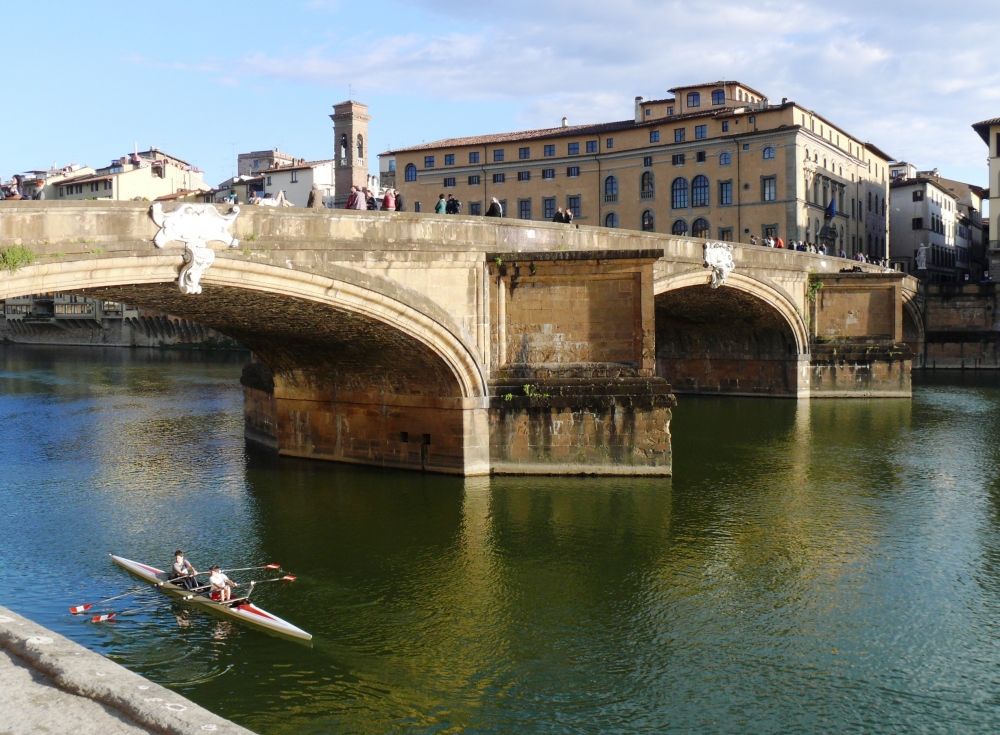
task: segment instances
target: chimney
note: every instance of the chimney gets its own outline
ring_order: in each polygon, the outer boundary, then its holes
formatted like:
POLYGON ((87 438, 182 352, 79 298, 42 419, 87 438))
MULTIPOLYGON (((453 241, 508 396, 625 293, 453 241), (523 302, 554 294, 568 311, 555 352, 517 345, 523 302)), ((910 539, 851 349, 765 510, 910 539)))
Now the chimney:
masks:
POLYGON ((635 96, 635 121, 637 124, 642 122, 643 109, 642 108, 643 96, 635 96))
POLYGON ((568 127, 568 119, 567 117, 563 117, 561 121, 561 126, 564 128, 568 127))
POLYGON ((787 97, 783 97, 782 100, 782 106, 786 105, 788 100, 788 98, 787 97))

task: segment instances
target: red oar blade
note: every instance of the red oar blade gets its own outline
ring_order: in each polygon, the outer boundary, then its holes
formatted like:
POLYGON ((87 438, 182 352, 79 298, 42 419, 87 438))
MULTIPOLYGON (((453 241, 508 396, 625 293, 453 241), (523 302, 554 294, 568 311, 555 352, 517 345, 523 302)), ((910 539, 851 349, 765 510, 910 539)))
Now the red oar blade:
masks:
POLYGON ((264 567, 266 569, 280 569, 282 565, 278 564, 269 564, 264 567))
POLYGON ((85 612, 91 609, 94 605, 89 603, 83 605, 71 607, 69 609, 72 614, 77 614, 85 612))
POLYGON ((96 623, 103 622, 116 618, 116 613, 112 613, 108 614, 100 615, 92 617, 92 622, 96 623))
POLYGON ((283 577, 282 578, 283 581, 294 581, 298 578, 296 576, 288 575, 287 575, 283 577))

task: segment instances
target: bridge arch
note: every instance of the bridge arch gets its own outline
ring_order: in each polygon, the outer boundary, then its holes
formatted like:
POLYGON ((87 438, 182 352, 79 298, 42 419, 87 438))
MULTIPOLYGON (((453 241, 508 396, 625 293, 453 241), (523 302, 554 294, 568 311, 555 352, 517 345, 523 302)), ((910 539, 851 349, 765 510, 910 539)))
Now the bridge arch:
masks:
POLYGON ((203 293, 195 296, 182 295, 176 285, 179 252, 164 251, 156 254, 102 257, 39 263, 0 277, 0 298, 51 291, 75 292, 160 310, 201 323, 246 344, 259 359, 244 372, 244 389, 250 403, 257 403, 256 419, 248 412, 248 436, 294 456, 307 456, 471 474, 488 472, 487 386, 474 341, 437 303, 399 284, 346 267, 330 266, 321 274, 221 255, 202 279, 203 293))
POLYGON ((676 392, 754 395, 797 396, 803 392, 801 365, 808 360, 809 340, 806 325, 788 294, 772 284, 738 273, 730 273, 722 287, 714 290, 708 287, 711 277, 706 269, 696 269, 658 280, 655 285, 657 348, 657 373, 671 383, 676 392))

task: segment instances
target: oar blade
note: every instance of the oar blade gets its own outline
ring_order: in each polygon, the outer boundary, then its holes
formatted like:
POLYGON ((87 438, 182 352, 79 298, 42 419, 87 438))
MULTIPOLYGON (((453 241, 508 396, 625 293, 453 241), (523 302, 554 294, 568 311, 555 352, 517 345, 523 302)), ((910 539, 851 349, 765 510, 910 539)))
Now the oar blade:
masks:
POLYGON ((286 575, 282 577, 282 581, 290 581, 288 582, 294 581, 298 578, 297 577, 292 575, 286 575))
POLYGON ((96 623, 105 622, 113 619, 117 617, 117 613, 108 613, 110 614, 98 615, 93 617, 91 622, 96 623))
POLYGON ((264 569, 280 569, 282 565, 278 564, 272 564, 274 563, 266 565, 265 565, 264 569))
POLYGON ((95 605, 91 603, 81 605, 68 608, 72 614, 79 614, 88 611, 95 605))

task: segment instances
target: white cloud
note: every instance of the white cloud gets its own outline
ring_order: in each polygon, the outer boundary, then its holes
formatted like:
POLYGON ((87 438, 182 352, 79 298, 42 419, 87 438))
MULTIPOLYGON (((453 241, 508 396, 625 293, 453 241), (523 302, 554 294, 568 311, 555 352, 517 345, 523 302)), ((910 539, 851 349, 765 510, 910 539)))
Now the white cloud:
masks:
MULTIPOLYGON (((217 76, 224 67, 227 79, 252 76, 327 86, 353 86, 369 93, 420 95, 433 99, 510 101, 525 126, 552 125, 564 114, 577 123, 629 117, 634 95, 663 96, 669 86, 724 78, 740 80, 776 98, 789 97, 897 155, 902 151, 918 165, 980 169, 985 149, 969 127, 972 122, 1000 114, 1000 84, 992 49, 1000 24, 989 2, 968 2, 959 13, 927 0, 844 0, 840 3, 715 0, 666 1, 644 0, 560 0, 462 4, 459 19, 453 5, 417 0, 406 5, 406 12, 421 14, 425 22, 399 33, 398 24, 363 25, 361 35, 297 53, 257 53, 223 65, 209 59, 187 65, 217 76)), ((327 0, 309 0, 308 8, 346 7, 327 0)), ((384 5, 382 18, 391 17, 393 5, 384 5)))

